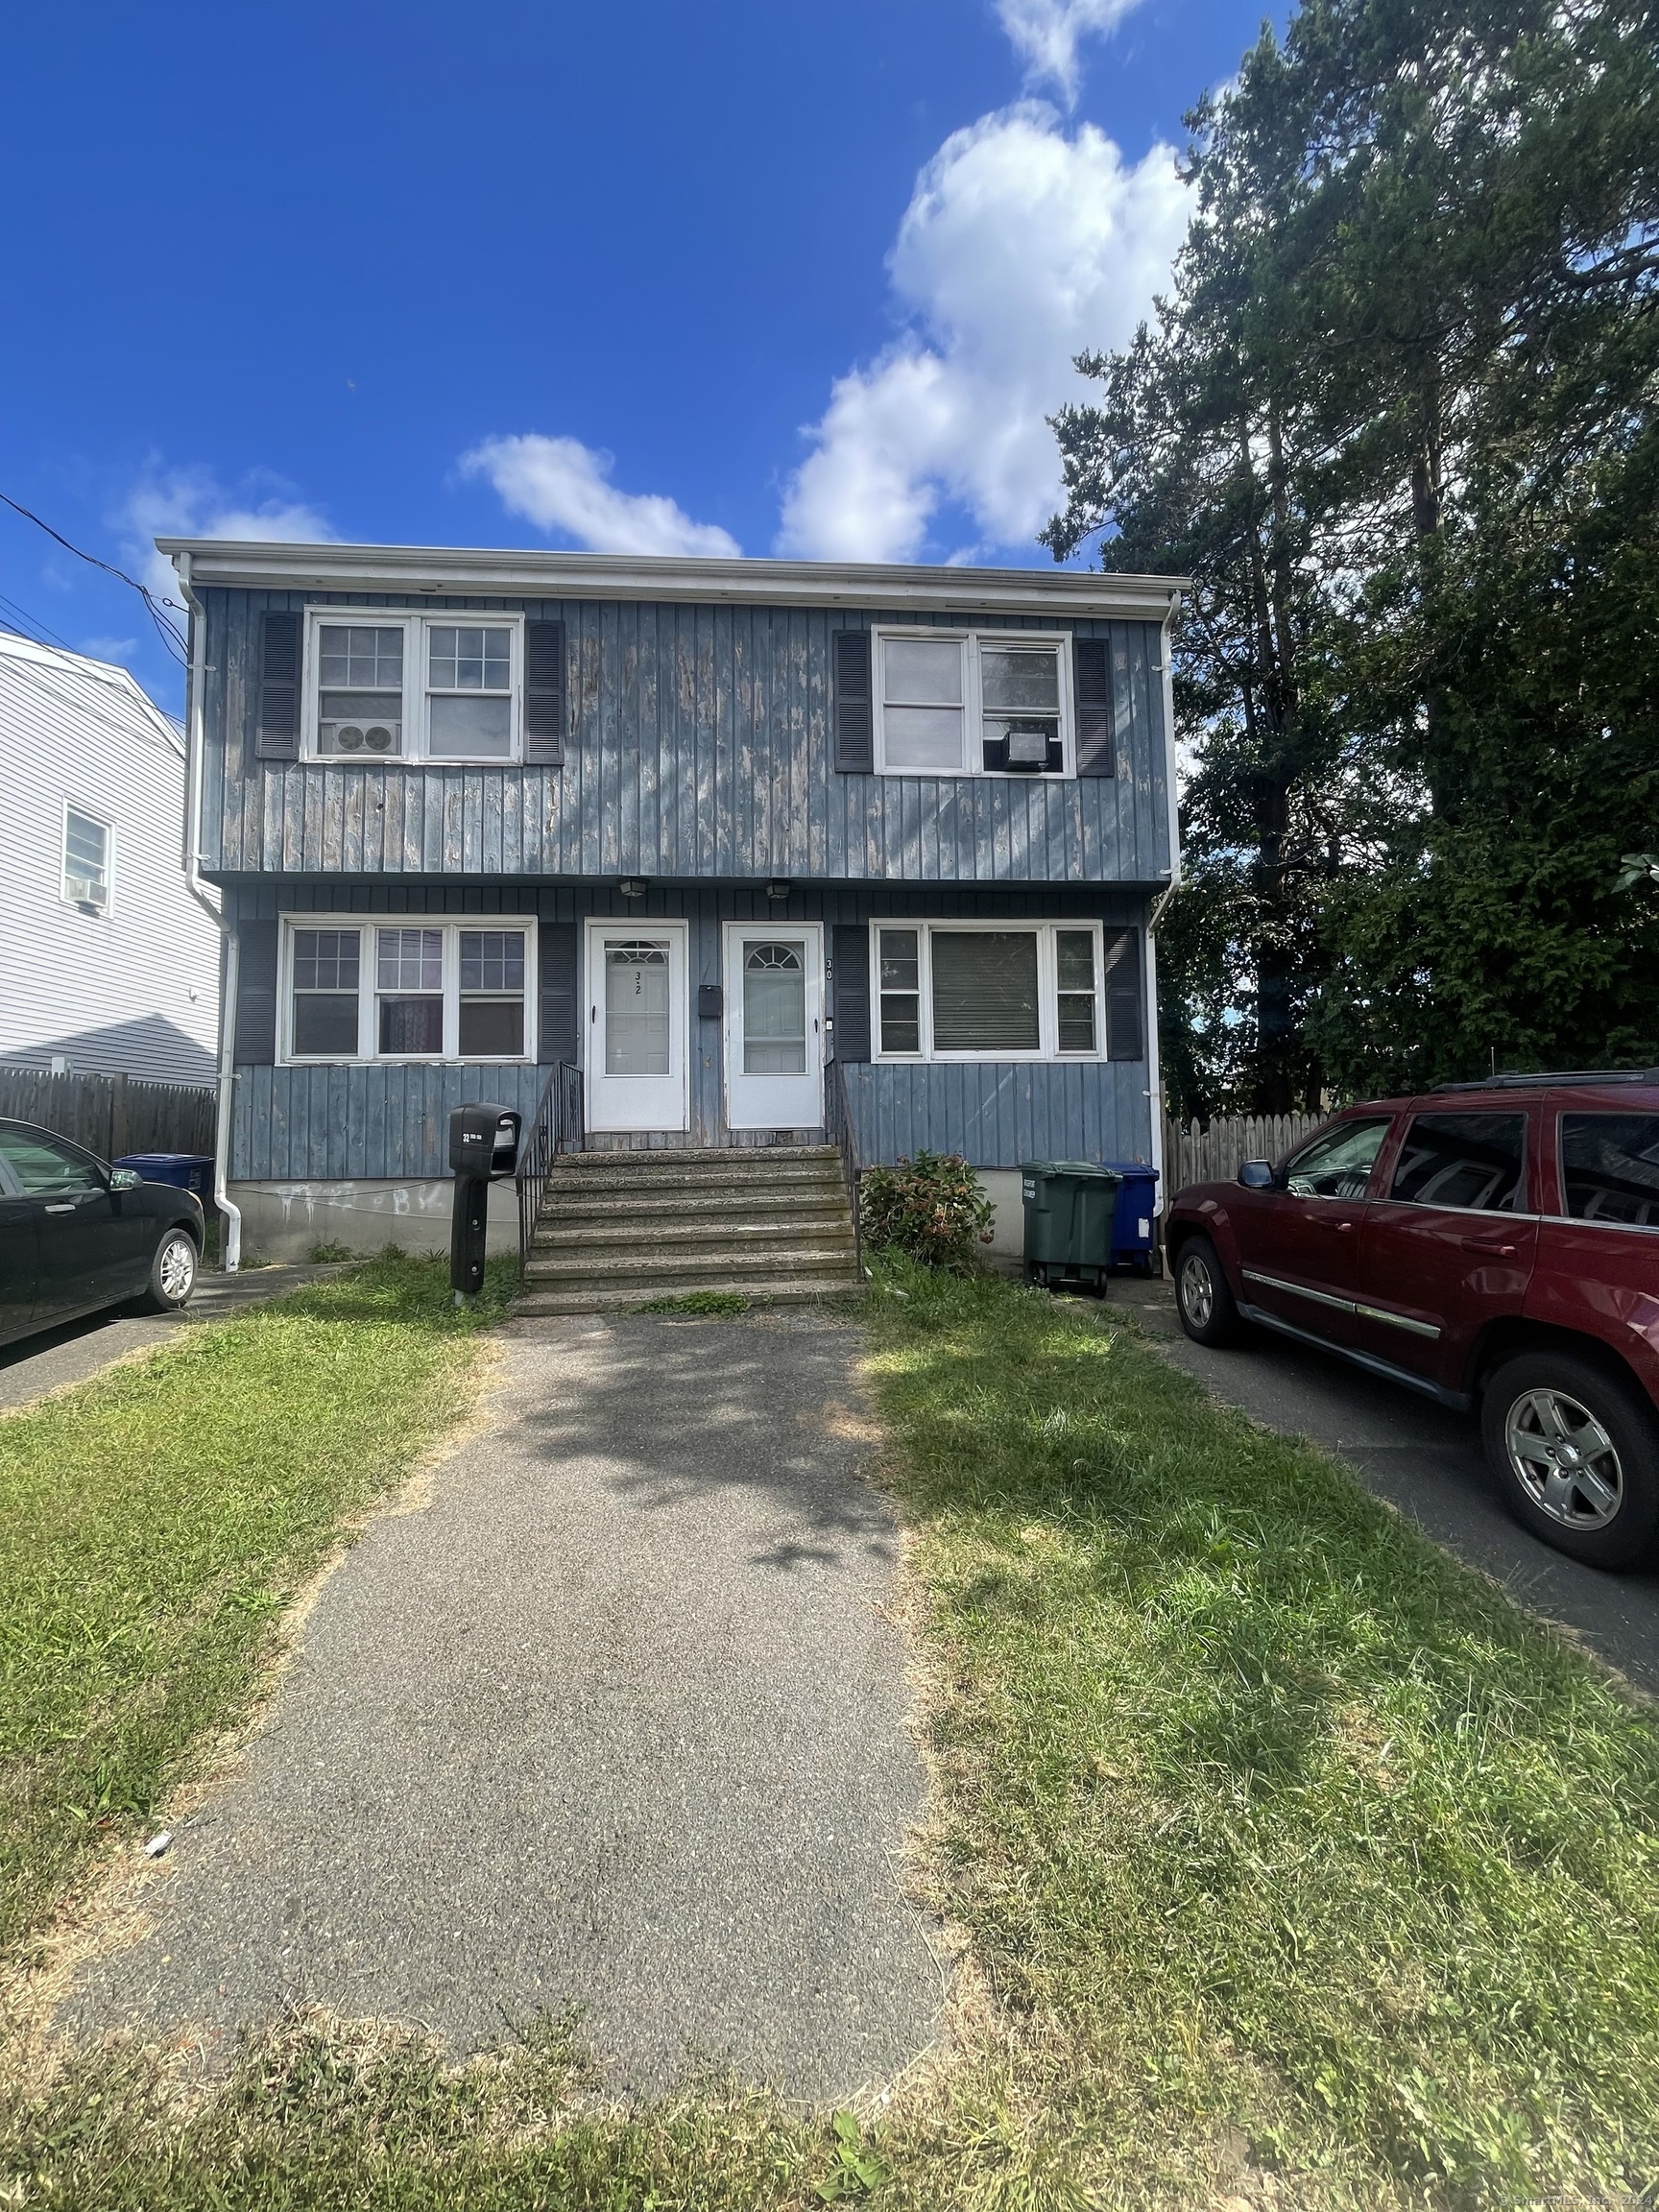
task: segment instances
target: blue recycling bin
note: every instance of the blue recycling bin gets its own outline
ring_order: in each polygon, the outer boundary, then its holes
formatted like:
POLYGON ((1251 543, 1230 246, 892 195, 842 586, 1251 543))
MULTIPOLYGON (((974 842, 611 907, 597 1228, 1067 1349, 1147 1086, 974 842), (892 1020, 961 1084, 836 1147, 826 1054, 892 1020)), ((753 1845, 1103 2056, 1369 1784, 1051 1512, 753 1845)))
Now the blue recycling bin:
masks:
POLYGON ((142 1180, 159 1183, 193 1191, 205 1206, 209 1204, 213 1183, 214 1158, 210 1156, 165 1153, 127 1154, 111 1163, 114 1166, 134 1171, 142 1180))
POLYGON ((1105 1162, 1119 1178, 1114 1214, 1112 1262, 1115 1267, 1131 1266, 1145 1274, 1151 1271, 1155 1238, 1158 1171, 1146 1164, 1132 1162, 1105 1162))

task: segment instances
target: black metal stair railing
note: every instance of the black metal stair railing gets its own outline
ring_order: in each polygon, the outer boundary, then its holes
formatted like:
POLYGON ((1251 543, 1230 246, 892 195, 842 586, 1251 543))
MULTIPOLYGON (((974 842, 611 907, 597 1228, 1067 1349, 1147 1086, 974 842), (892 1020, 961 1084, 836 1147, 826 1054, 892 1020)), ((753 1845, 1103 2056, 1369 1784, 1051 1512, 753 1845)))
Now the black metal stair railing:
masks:
POLYGON ((826 1065, 826 1089, 825 1113, 827 1136, 838 1146, 854 1232, 855 1266, 859 1285, 864 1281, 862 1255, 860 1193, 861 1169, 844 1069, 838 1059, 831 1058, 826 1065))
POLYGON ((525 1282, 536 1223, 544 1202, 546 1180, 559 1153, 583 1149, 583 1074, 575 1065, 560 1062, 551 1069, 529 1135, 521 1140, 516 1183, 518 1208, 520 1287, 525 1282))

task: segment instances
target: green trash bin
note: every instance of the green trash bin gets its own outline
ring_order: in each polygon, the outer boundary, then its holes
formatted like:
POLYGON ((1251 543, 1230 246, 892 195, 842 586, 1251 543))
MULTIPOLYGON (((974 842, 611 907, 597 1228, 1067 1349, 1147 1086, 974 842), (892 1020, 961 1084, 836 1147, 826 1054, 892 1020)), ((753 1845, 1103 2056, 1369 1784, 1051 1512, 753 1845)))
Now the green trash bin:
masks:
POLYGON ((1122 1177, 1116 1170, 1088 1162, 1036 1161, 1021 1164, 1024 1238, 1024 1273, 1027 1284, 1084 1283, 1104 1289, 1112 1260, 1117 1194, 1122 1177))

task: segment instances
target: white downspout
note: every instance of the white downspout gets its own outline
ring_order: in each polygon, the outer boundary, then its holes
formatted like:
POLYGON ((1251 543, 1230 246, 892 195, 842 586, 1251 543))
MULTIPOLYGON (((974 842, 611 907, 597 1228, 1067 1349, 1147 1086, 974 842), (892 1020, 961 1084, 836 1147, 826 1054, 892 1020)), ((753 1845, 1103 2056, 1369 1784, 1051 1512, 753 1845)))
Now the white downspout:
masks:
POLYGON ((1155 1218, 1163 1216, 1167 1201, 1164 1172, 1164 1106, 1159 1051, 1156 933, 1162 915, 1182 882, 1176 767, 1171 654, 1173 624, 1180 608, 1179 593, 1173 594, 1161 630, 1161 652, 1170 866, 1168 882, 1154 902, 1145 929, 1145 992, 1152 1166, 1156 1173, 1155 1218))
POLYGON ((221 935, 218 1084, 213 1199, 224 1223, 223 1269, 228 1274, 239 1271, 242 1215, 228 1194, 228 1168, 234 1093, 234 1017, 239 977, 239 938, 227 925, 222 903, 209 896, 201 874, 200 854, 204 745, 205 615, 192 589, 189 553, 180 553, 173 558, 191 619, 187 733, 187 796, 184 860, 189 892, 212 918, 221 935))

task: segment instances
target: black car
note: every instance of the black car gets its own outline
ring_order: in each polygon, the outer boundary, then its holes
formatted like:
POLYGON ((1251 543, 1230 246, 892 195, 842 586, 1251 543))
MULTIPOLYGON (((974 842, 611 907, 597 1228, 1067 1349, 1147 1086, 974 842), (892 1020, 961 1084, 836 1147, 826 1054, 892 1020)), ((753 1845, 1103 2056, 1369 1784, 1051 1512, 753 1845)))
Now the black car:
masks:
POLYGON ((193 1193, 108 1165, 84 1148, 39 1126, 0 1118, 0 1343, 124 1301, 136 1300, 149 1311, 169 1312, 185 1306, 193 1292, 204 1238, 204 1210, 193 1193))

